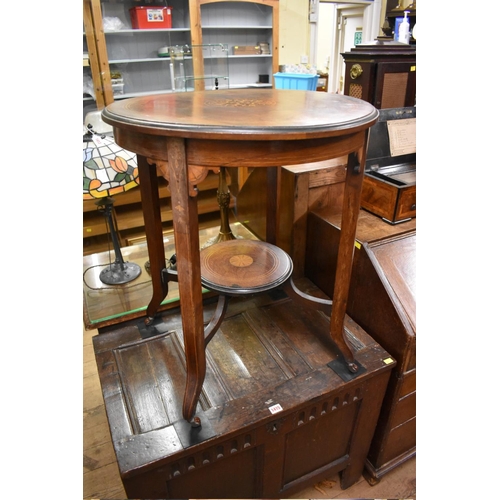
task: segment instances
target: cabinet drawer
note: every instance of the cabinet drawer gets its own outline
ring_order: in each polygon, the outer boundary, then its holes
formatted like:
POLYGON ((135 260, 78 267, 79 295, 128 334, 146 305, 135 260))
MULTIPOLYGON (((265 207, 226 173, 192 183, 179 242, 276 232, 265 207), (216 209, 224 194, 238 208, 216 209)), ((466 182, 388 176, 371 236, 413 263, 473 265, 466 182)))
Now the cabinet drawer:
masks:
POLYGON ((400 197, 395 217, 395 221, 416 217, 416 186, 411 186, 406 189, 403 189, 400 194, 400 197))
POLYGON ((361 207, 379 216, 389 220, 392 220, 398 197, 398 188, 380 180, 373 178, 369 175, 365 175, 362 186, 361 207))
POLYGON ((407 395, 411 393, 416 391, 416 368, 410 372, 406 372, 403 376, 399 391, 400 397, 402 398, 407 395))
POLYGON ((405 396, 400 399, 397 404, 393 411, 393 414, 391 422, 391 427, 394 428, 415 417, 416 415, 416 392, 413 392, 405 396))
POLYGON ((361 207, 391 222, 398 222, 405 219, 416 217, 416 183, 409 184, 400 181, 390 176, 381 174, 377 172, 367 172, 363 180, 361 199, 361 207))
POLYGON ((383 450, 377 458, 377 465, 381 466, 400 457, 408 454, 416 445, 416 416, 403 424, 391 430, 383 450))

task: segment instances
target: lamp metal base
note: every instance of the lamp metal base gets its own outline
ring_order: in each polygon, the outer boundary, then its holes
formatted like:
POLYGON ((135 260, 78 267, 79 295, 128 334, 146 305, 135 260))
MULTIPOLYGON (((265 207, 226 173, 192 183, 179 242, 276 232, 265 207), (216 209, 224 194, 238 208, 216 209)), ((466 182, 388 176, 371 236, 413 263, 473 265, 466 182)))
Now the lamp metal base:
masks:
POLYGON ((113 285, 125 284, 130 282, 137 278, 141 274, 141 270, 140 266, 134 263, 126 262, 123 263, 115 262, 101 271, 99 278, 104 284, 113 285))

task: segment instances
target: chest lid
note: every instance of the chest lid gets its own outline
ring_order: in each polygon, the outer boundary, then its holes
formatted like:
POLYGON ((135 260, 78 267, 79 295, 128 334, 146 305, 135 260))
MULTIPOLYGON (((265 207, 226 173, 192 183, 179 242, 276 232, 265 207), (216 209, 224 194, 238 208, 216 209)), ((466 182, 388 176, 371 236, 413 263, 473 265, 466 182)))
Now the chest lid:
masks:
POLYGON ((416 107, 405 107, 401 108, 395 108, 381 109, 378 122, 370 128, 370 132, 367 150, 366 169, 367 172, 379 170, 381 168, 401 166, 409 166, 414 169, 416 165, 416 107))

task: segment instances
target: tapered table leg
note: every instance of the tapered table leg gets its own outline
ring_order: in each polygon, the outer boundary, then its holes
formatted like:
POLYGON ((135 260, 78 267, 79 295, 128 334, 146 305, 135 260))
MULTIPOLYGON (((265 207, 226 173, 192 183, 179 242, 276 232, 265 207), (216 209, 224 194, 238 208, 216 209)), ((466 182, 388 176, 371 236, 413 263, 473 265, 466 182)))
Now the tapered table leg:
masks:
POLYGON ((192 421, 205 376, 206 367, 201 280, 197 204, 196 198, 189 195, 189 174, 186 161, 185 142, 183 138, 167 138, 167 143, 169 178, 175 237, 176 259, 178 278, 179 297, 181 306, 187 377, 183 406, 183 416, 185 420, 192 421))
POLYGON ((344 337, 344 320, 346 313, 354 251, 356 228, 360 207, 361 189, 365 160, 365 150, 360 150, 357 156, 355 152, 349 154, 346 174, 341 225, 342 229, 340 237, 334 287, 330 331, 332 338, 343 355, 350 371, 354 373, 358 371, 353 354, 344 337))
POLYGON ((144 156, 137 155, 138 168, 139 172, 141 197, 144 219, 146 239, 147 243, 150 265, 153 293, 151 300, 147 308, 147 316, 146 323, 150 323, 158 310, 163 300, 168 295, 168 284, 162 280, 162 271, 166 266, 165 253, 162 228, 160 206, 158 187, 158 179, 155 167, 150 165, 144 156))

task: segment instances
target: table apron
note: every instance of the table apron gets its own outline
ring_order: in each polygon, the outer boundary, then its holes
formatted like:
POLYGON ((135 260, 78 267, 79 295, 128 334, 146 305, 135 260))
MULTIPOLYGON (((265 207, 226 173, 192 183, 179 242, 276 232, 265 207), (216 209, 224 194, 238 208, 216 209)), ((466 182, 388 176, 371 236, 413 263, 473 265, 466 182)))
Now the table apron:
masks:
MULTIPOLYGON (((343 156, 356 151, 364 147, 366 130, 362 130, 350 134, 325 138, 294 140, 272 140, 268 141, 258 140, 242 140, 240 135, 237 140, 192 139, 185 139, 187 164, 211 167, 270 167, 315 162, 343 156)), ((114 128, 115 140, 119 145, 128 150, 155 160, 167 161, 167 136, 152 135, 114 128)))

